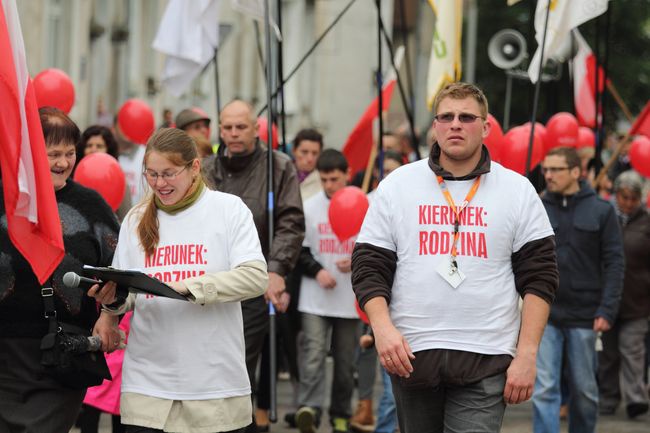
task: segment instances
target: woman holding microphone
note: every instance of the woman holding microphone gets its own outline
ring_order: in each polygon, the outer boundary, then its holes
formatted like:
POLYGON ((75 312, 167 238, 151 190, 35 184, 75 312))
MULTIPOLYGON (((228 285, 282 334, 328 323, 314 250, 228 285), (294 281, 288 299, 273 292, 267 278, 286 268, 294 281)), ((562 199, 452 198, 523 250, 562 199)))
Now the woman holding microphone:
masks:
POLYGON ((124 360, 121 405, 122 422, 130 433, 171 432, 215 432, 238 431, 251 423, 251 392, 245 365, 243 328, 240 301, 261 295, 267 284, 266 266, 250 211, 238 197, 207 189, 202 179, 196 145, 190 136, 178 129, 160 129, 149 139, 144 159, 144 175, 152 191, 150 197, 130 211, 122 225, 112 267, 120 269, 138 269, 161 280, 188 298, 189 302, 140 294, 130 294, 126 300, 116 299, 114 282, 91 288, 88 293, 104 305, 102 314, 119 314, 134 309, 129 340, 124 360))

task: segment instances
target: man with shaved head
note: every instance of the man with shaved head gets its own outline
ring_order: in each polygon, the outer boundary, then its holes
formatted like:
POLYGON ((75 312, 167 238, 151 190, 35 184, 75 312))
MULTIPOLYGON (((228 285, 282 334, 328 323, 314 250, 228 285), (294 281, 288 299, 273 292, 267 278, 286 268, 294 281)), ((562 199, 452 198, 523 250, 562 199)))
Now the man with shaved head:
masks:
MULTIPOLYGON (((264 296, 242 302, 246 351, 246 360, 251 386, 255 389, 255 373, 258 359, 268 332, 268 308, 265 301, 272 302, 278 311, 285 311, 289 301, 284 278, 294 266, 301 249, 305 229, 299 183, 294 165, 289 157, 272 149, 273 163, 273 187, 274 195, 273 224, 274 230, 272 244, 269 248, 269 237, 267 207, 267 186, 268 178, 267 157, 270 150, 258 140, 258 126, 253 106, 241 100, 233 100, 222 109, 220 116, 220 135, 225 145, 220 147, 217 154, 207 157, 203 164, 204 174, 209 186, 213 189, 239 196, 251 210, 268 267, 269 285, 264 296)), ((248 431, 256 431, 254 423, 248 431)))

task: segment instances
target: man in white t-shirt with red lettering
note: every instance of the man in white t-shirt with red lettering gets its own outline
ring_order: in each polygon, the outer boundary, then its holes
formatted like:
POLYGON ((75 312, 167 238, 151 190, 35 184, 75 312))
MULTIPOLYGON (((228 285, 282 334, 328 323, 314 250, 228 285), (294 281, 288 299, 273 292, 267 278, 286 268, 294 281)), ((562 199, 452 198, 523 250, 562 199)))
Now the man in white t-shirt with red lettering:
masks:
POLYGON ((313 433, 318 425, 324 401, 325 361, 330 348, 328 336, 331 332, 331 352, 334 359, 334 373, 329 413, 334 432, 348 432, 351 409, 351 399, 354 387, 354 361, 359 323, 350 277, 352 253, 355 239, 351 238, 340 242, 332 230, 328 215, 330 200, 335 193, 346 186, 348 177, 348 164, 343 154, 335 149, 327 149, 318 157, 317 166, 323 190, 304 202, 305 226, 305 236, 299 260, 303 273, 298 309, 302 316, 303 342, 301 346, 300 379, 298 399, 299 408, 295 416, 296 423, 301 433, 313 433))
POLYGON ((391 375, 401 433, 416 433, 448 430, 458 432, 499 432, 506 404, 518 404, 531 398, 536 372, 536 355, 558 282, 553 232, 541 202, 529 180, 492 161, 482 141, 490 131, 487 101, 482 91, 472 84, 454 83, 442 88, 433 102, 434 126, 437 139, 428 158, 399 168, 379 185, 363 224, 353 255, 352 283, 359 303, 369 317, 381 363, 391 375), (518 307, 519 297, 523 298, 522 311, 518 307))

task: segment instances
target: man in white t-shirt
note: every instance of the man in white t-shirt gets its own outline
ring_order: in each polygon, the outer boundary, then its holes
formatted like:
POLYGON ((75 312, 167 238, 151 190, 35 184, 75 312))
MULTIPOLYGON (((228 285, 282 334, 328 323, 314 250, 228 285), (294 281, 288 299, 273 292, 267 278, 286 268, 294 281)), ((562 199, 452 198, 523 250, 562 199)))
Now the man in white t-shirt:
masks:
POLYGON ((325 363, 328 352, 328 336, 331 332, 331 351, 335 364, 329 413, 334 432, 348 432, 351 409, 351 399, 354 387, 354 361, 359 323, 350 277, 351 257, 355 239, 351 238, 340 242, 332 230, 328 215, 330 200, 335 193, 346 186, 348 177, 348 164, 343 154, 335 149, 324 150, 316 163, 323 190, 304 202, 305 226, 305 237, 299 261, 303 271, 298 309, 302 314, 302 328, 304 335, 301 347, 300 379, 298 401, 300 407, 295 416, 296 423, 301 433, 313 433, 318 424, 324 400, 325 363))
POLYGON ((352 282, 359 303, 369 317, 381 363, 391 375, 401 433, 420 433, 425 431, 496 432, 500 430, 506 404, 516 404, 530 399, 535 381, 536 354, 558 282, 553 232, 541 202, 528 180, 492 161, 482 141, 490 131, 487 101, 482 91, 473 85, 455 82, 443 88, 434 100, 436 142, 429 158, 400 167, 379 185, 366 216, 353 253, 352 282), (521 314, 518 308, 519 295, 524 299, 521 314))
POLYGON ((117 117, 115 117, 115 122, 112 130, 118 144, 118 153, 119 151, 118 161, 125 176, 125 180, 130 192, 132 205, 136 204, 145 196, 148 191, 148 187, 142 176, 143 170, 143 162, 146 146, 137 144, 126 138, 119 128, 117 121, 117 117))

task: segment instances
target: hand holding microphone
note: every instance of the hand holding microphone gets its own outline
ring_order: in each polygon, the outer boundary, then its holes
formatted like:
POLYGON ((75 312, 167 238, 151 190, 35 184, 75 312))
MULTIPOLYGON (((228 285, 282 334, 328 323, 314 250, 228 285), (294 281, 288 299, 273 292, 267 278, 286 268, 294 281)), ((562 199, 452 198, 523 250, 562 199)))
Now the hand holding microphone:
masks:
POLYGON ((75 288, 79 287, 84 289, 88 289, 87 295, 94 298, 102 304, 108 305, 113 303, 117 300, 116 295, 117 284, 111 281, 107 282, 101 287, 100 286, 103 282, 100 280, 96 280, 80 276, 73 272, 67 272, 62 279, 65 285, 75 288))

